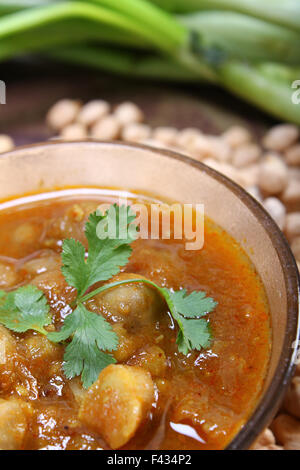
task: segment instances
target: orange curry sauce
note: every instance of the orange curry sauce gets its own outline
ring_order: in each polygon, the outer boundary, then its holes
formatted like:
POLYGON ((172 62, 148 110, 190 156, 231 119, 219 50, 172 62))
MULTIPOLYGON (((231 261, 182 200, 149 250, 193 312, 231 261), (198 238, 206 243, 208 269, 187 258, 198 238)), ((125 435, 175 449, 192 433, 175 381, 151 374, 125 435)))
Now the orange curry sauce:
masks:
MULTIPOLYGON (((223 449, 246 421, 256 403, 262 388, 270 353, 270 329, 268 305, 262 283, 250 261, 237 243, 226 233, 206 218, 204 249, 197 251, 185 251, 185 240, 138 240, 134 242, 132 255, 124 271, 144 276, 162 286, 175 289, 202 290, 219 303, 209 317, 214 339, 209 350, 194 351, 185 356, 179 353, 176 344, 177 327, 173 323, 165 305, 161 304, 154 318, 141 312, 138 319, 120 307, 120 315, 115 316, 101 306, 101 300, 90 300, 86 305, 90 310, 104 314, 120 337, 120 348, 115 354, 118 363, 142 367, 150 372, 155 388, 154 399, 150 410, 135 434, 122 449, 223 449)), ((79 379, 66 380, 62 368, 64 346, 51 343, 42 335, 29 331, 23 334, 15 334, 0 326, 0 408, 6 399, 16 405, 10 422, 23 432, 7 441, 10 448, 29 449, 110 449, 102 435, 77 417, 84 392, 79 379), (1 334, 5 336, 6 350, 1 354, 1 334)), ((74 289, 67 285, 60 271, 60 254, 63 239, 72 237, 85 243, 83 227, 89 213, 95 210, 102 198, 71 197, 37 202, 0 211, 0 289, 10 290, 30 282, 43 290, 51 306, 51 312, 56 329, 60 328, 63 320, 71 311, 69 304, 74 298, 74 289)), ((5 416, 0 410, 0 437, 5 416)), ((114 196, 102 197, 105 202, 114 202, 114 196)))

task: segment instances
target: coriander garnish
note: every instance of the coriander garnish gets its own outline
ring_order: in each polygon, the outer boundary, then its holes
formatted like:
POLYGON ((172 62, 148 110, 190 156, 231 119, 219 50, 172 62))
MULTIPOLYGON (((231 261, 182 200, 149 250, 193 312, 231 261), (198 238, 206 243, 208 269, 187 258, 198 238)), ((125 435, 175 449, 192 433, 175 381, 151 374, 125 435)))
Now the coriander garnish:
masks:
POLYGON ((101 281, 106 281, 120 272, 120 267, 126 266, 132 251, 131 244, 136 238, 137 228, 134 223, 135 217, 128 206, 111 205, 104 215, 95 212, 90 215, 85 228, 85 233, 88 243, 87 258, 85 247, 79 242, 73 239, 64 240, 62 254, 63 267, 62 272, 68 284, 76 288, 77 294, 72 313, 67 316, 60 331, 48 333, 44 327, 50 324, 49 307, 44 292, 33 286, 29 285, 8 293, 0 290, 0 323, 16 332, 24 332, 31 329, 47 336, 50 341, 57 342, 70 340, 66 347, 63 368, 68 379, 81 375, 83 386, 87 388, 94 383, 102 369, 116 361, 110 352, 118 348, 118 337, 104 317, 90 311, 84 306, 84 302, 104 291, 123 284, 136 283, 145 283, 155 288, 164 299, 172 316, 179 328, 177 342, 179 351, 185 355, 192 350, 200 350, 209 346, 212 338, 210 326, 203 317, 212 311, 218 304, 204 293, 195 291, 188 295, 185 289, 178 291, 160 287, 150 280, 139 278, 119 281, 106 284, 92 291, 91 287, 101 281), (114 235, 109 233, 110 221, 115 218, 113 226, 118 227, 114 235), (98 227, 101 227, 105 237, 99 238, 98 227))

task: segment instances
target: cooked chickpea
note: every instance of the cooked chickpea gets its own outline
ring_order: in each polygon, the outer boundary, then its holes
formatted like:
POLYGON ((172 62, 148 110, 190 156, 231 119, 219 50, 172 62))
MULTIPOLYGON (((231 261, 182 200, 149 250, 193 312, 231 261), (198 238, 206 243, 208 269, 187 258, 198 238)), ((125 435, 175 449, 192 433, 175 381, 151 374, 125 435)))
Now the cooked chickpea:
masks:
POLYGON ((116 117, 112 115, 109 115, 98 121, 94 124, 91 130, 91 137, 103 140, 117 139, 119 136, 121 131, 121 127, 120 123, 116 117))
POLYGON ((286 221, 285 230, 287 235, 289 239, 300 236, 300 212, 294 212, 287 214, 286 221))
POLYGON ((123 128, 121 136, 123 140, 127 141, 136 142, 140 142, 150 138, 151 133, 151 129, 148 125, 139 123, 132 123, 127 125, 123 128))
POLYGON ((8 400, 0 399, 0 449, 5 450, 19 450, 21 449, 26 436, 26 432, 29 424, 29 418, 33 412, 30 406, 21 400, 13 399, 14 398, 8 400))
POLYGON ((84 139, 87 137, 87 133, 86 129, 82 124, 78 123, 73 123, 63 128, 60 137, 66 140, 79 140, 84 139))
POLYGON ((130 279, 137 278, 145 279, 141 276, 130 273, 122 273, 112 278, 110 282, 125 280, 129 279, 129 283, 115 287, 95 296, 94 299, 99 308, 104 308, 105 312, 108 316, 116 321, 128 320, 143 323, 147 323, 153 320, 158 312, 161 305, 161 299, 156 290, 142 283, 130 283, 130 279))
POLYGON ((59 131, 75 121, 78 115, 81 108, 81 104, 79 101, 67 99, 62 99, 53 105, 48 112, 46 119, 49 126, 55 130, 59 131))
POLYGON ((0 133, 0 153, 2 153, 10 151, 14 148, 14 143, 12 138, 7 135, 2 134, 2 136, 0 133))
POLYGON ((17 227, 15 231, 13 232, 12 237, 14 243, 22 245, 23 244, 29 244, 33 242, 33 240, 37 240, 40 234, 40 230, 36 225, 32 224, 29 222, 25 222, 17 227))
POLYGON ((236 125, 231 127, 222 134, 222 139, 234 149, 239 147, 240 146, 247 144, 252 140, 252 136, 248 129, 244 127, 236 125))
POLYGON ((277 224, 281 230, 283 230, 285 223, 286 213, 286 209, 285 207, 280 200, 274 197, 270 197, 266 199, 265 199, 263 203, 264 207, 274 220, 277 224))
POLYGON ((119 365, 110 365, 101 372, 98 379, 88 390, 82 402, 79 413, 79 419, 88 427, 102 435, 111 448, 116 449, 122 447, 134 436, 143 420, 145 419, 154 399, 154 387, 150 373, 138 367, 119 365))
POLYGON ((238 168, 243 168, 248 166, 258 161, 261 155, 261 148, 257 145, 253 143, 250 143, 240 146, 233 151, 233 157, 232 161, 234 166, 238 168))
POLYGON ((18 276, 13 266, 10 265, 2 262, 0 262, 0 287, 1 289, 10 287, 16 284, 18 276))
POLYGON ((98 121, 107 116, 110 112, 111 108, 110 104, 106 101, 102 100, 92 100, 83 106, 79 113, 76 120, 84 126, 89 127, 96 123, 98 121))
POLYGON ((137 365, 149 371, 152 377, 156 376, 157 377, 163 377, 165 374, 167 366, 167 361, 166 356, 163 350, 159 346, 151 345, 146 347, 142 350, 129 361, 128 364, 137 365))
POLYGON ((263 162, 260 165, 260 171, 258 180, 258 184, 261 190, 270 195, 275 195, 282 192, 286 187, 288 183, 288 173, 287 168, 283 161, 275 154, 267 154, 264 158, 263 162))
POLYGON ((144 117, 142 110, 135 104, 131 102, 124 102, 117 106, 114 111, 114 115, 117 119, 121 125, 127 125, 133 123, 138 123, 143 121, 144 117))
POLYGON ((142 344, 143 339, 141 337, 140 341, 136 336, 130 334, 123 325, 123 323, 119 322, 121 323, 116 323, 112 326, 119 339, 119 344, 117 350, 113 351, 113 355, 118 362, 123 362, 127 361, 142 344))
POLYGON ((16 341, 15 340, 11 333, 4 326, 0 325, 0 366, 4 366, 9 362, 9 358, 13 356, 16 353, 17 349, 16 341))
POLYGON ((275 126, 269 130, 266 134, 263 139, 263 146, 269 150, 282 151, 286 149, 290 146, 295 143, 299 136, 299 130, 297 126, 290 124, 281 124, 276 126, 275 126))

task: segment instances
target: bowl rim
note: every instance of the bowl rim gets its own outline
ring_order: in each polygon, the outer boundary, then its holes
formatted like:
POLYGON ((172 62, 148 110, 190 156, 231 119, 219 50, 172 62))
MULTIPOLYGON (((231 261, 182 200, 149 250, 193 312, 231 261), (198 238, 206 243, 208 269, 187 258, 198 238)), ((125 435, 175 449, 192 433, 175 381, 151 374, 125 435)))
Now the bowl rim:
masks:
POLYGON ((285 336, 279 360, 272 379, 265 393, 260 397, 257 405, 253 410, 247 421, 224 450, 235 450, 248 449, 262 430, 267 426, 277 411, 283 398, 285 391, 294 371, 296 354, 299 341, 300 317, 300 278, 296 262, 287 240, 275 222, 259 202, 236 183, 224 175, 202 163, 176 151, 135 143, 119 141, 105 141, 94 139, 86 139, 71 141, 58 139, 49 141, 19 146, 8 152, 3 153, 0 158, 7 158, 23 150, 38 147, 48 147, 54 145, 66 146, 79 144, 80 145, 90 144, 119 146, 125 148, 132 148, 150 151, 158 155, 178 160, 203 172, 223 185, 243 202, 256 218, 268 235, 279 259, 283 272, 287 295, 287 322, 285 336))

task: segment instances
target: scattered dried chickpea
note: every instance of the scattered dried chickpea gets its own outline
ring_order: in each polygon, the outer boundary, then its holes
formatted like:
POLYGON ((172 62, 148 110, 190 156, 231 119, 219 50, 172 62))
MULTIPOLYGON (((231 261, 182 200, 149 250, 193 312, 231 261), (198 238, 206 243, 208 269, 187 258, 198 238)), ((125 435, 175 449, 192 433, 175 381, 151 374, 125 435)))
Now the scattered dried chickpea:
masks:
POLYGON ((293 212, 288 214, 287 213, 285 229, 287 235, 290 240, 296 237, 300 236, 300 212, 293 212))
POLYGON ((297 376, 293 378, 287 393, 284 400, 284 407, 287 411, 289 413, 297 418, 300 418, 300 377, 298 376, 297 376))
POLYGON ((292 178, 293 179, 289 179, 289 182, 281 196, 282 201, 286 204, 295 203, 299 203, 300 201, 300 181, 297 180, 292 178))
POLYGON ((64 99, 59 101, 50 108, 47 115, 46 120, 49 126, 54 130, 59 131, 76 120, 77 117, 81 108, 81 103, 76 100, 64 99))
POLYGON ((300 144, 296 144, 291 147, 287 149, 284 155, 285 156, 285 160, 288 165, 295 166, 300 166, 300 144))
POLYGON ((114 112, 114 116, 117 118, 121 125, 126 125, 128 124, 142 122, 144 118, 143 112, 141 110, 138 106, 131 102, 124 102, 116 107, 114 112))
POLYGON ((282 231, 285 225, 286 213, 286 209, 284 205, 278 198, 272 197, 268 197, 270 198, 265 199, 263 203, 264 207, 274 220, 277 224, 282 231))
POLYGON ((222 134, 222 139, 234 149, 246 144, 247 144, 252 141, 252 136, 248 129, 244 127, 235 125, 231 127, 222 134))
POLYGON ((79 123, 74 123, 72 124, 67 125, 69 126, 64 127, 62 131, 61 132, 60 137, 67 140, 77 140, 84 139, 88 136, 85 126, 79 123))
POLYGON ((281 414, 272 422, 272 430, 278 442, 283 445, 285 449, 293 448, 294 449, 300 449, 300 422, 294 418, 286 414, 281 414))
POLYGON ((107 101, 101 100, 92 100, 83 106, 79 113, 77 117, 77 121, 88 128, 109 114, 111 107, 107 101))
POLYGON ((178 130, 172 127, 157 127, 157 128, 153 130, 153 139, 157 140, 158 141, 167 146, 176 146, 176 141, 178 133, 178 130))
POLYGON ((184 149, 187 148, 188 150, 192 144, 193 146, 193 142, 195 138, 202 135, 202 134, 198 129, 194 128, 186 128, 186 129, 179 131, 177 137, 176 141, 176 145, 184 149))
POLYGON ((121 135, 122 139, 126 141, 136 142, 140 142, 150 138, 151 134, 151 129, 148 125, 139 123, 133 123, 126 125, 123 129, 121 135))
POLYGON ((104 140, 115 139, 119 137, 121 131, 121 127, 120 123, 116 117, 112 115, 106 117, 95 123, 91 130, 91 136, 95 138, 104 140))
POLYGON ((14 148, 14 143, 12 138, 7 135, 2 134, 1 136, 0 134, 0 153, 2 153, 10 151, 14 148))
POLYGON ((282 124, 275 126, 269 130, 263 139, 263 143, 264 147, 268 149, 268 150, 281 151, 285 150, 293 144, 294 144, 299 137, 299 130, 296 125, 288 124, 282 124))
POLYGON ((240 168, 246 167, 258 161, 260 157, 262 152, 260 147, 257 145, 253 143, 249 143, 242 145, 235 149, 233 153, 232 162, 235 167, 240 168))
POLYGON ((291 247, 293 253, 296 259, 296 260, 300 262, 300 235, 292 240, 291 247))
POLYGON ((288 183, 288 174, 287 167, 277 154, 267 154, 264 158, 263 162, 260 165, 260 169, 258 183, 259 186, 262 191, 270 195, 275 195, 281 193, 286 187, 288 183))

